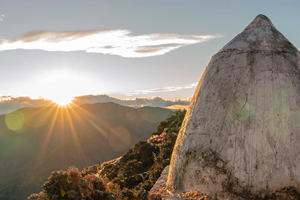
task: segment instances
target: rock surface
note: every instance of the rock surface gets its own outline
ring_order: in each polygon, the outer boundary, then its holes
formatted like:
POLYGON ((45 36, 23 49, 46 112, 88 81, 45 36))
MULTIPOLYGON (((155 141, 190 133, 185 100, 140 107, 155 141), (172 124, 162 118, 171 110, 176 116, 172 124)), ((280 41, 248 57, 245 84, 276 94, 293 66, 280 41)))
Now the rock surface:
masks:
POLYGON ((191 191, 175 194, 171 193, 166 190, 166 186, 169 170, 170 165, 168 165, 163 171, 160 177, 156 182, 152 189, 150 190, 148 198, 150 200, 209 200, 209 196, 196 191, 191 191))
POLYGON ((163 171, 160 177, 156 182, 154 186, 152 188, 149 193, 149 195, 148 199, 151 200, 161 199, 163 195, 164 196, 169 196, 169 195, 165 189, 168 176, 169 170, 169 164, 163 171))
POLYGON ((248 51, 257 51, 261 50, 278 51, 298 51, 296 47, 292 44, 275 28, 270 19, 263 15, 258 15, 243 31, 222 48, 219 52, 231 50, 248 51))
POLYGON ((210 194, 211 199, 260 199, 274 195, 276 191, 282 191, 290 189, 299 193, 300 185, 300 88, 300 53, 273 25, 265 15, 258 15, 244 30, 220 50, 217 54, 213 56, 199 83, 187 113, 174 148, 167 183, 167 189, 172 193, 179 193, 192 190, 210 194))

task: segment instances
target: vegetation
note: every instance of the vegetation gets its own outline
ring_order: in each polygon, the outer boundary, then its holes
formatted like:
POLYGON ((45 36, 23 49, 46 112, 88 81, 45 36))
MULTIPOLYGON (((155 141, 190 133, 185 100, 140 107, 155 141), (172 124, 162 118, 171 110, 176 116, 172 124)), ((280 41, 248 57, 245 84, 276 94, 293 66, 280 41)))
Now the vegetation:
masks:
POLYGON ((62 170, 67 171, 69 167, 74 165, 81 171, 84 167, 116 158, 124 154, 140 140, 147 140, 152 132, 155 131, 160 122, 167 119, 173 112, 167 109, 161 108, 144 107, 138 109, 122 106, 112 103, 97 103, 95 104, 88 104, 72 108, 57 108, 51 107, 29 108, 23 108, 11 114, 9 118, 4 115, 0 115, 0 199, 10 200, 21 199, 26 199, 31 194, 41 190, 41 186, 48 178, 53 171, 62 170), (12 131, 22 127, 19 131, 12 131), (14 121, 14 117, 19 120, 14 121))
POLYGON ((38 194, 33 194, 27 199, 32 200, 81 199, 147 199, 148 193, 160 176, 164 168, 170 164, 170 159, 177 136, 173 133, 178 133, 184 118, 186 111, 175 111, 167 120, 160 123, 156 131, 152 135, 159 135, 166 129, 163 141, 156 141, 153 139, 147 141, 140 141, 124 155, 118 159, 86 168, 80 173, 76 167, 70 167, 67 172, 63 171, 53 172, 48 181, 44 183, 42 192, 38 194), (149 143, 158 144, 151 146, 149 143))
POLYGON ((27 199, 32 200, 52 200, 75 199, 79 199, 83 198, 87 200, 98 199, 111 199, 110 194, 107 192, 101 179, 92 174, 88 174, 87 173, 85 177, 78 169, 73 166, 69 168, 67 172, 63 171, 52 172, 51 176, 50 176, 48 181, 45 182, 43 186, 43 192, 37 194, 33 194, 27 199))

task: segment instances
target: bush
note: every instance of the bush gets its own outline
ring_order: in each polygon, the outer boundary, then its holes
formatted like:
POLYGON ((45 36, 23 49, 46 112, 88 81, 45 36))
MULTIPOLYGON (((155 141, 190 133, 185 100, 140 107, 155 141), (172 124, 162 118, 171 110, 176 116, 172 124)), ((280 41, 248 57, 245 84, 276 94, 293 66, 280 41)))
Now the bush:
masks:
POLYGON ((73 166, 68 169, 68 171, 62 171, 62 170, 54 172, 53 171, 51 175, 42 187, 44 191, 38 194, 33 194, 27 199, 32 200, 46 200, 50 199, 52 200, 77 199, 81 199, 83 198, 87 200, 90 199, 95 199, 95 197, 100 197, 103 199, 110 197, 100 178, 93 175, 86 175, 84 178, 82 175, 78 170, 78 169, 73 166))
POLYGON ((42 192, 38 193, 40 194, 31 194, 28 198, 28 200, 51 200, 42 192))
POLYGON ((126 200, 130 200, 134 198, 134 195, 132 191, 127 188, 124 188, 121 193, 122 193, 122 194, 121 198, 125 200, 128 199, 126 200))
POLYGON ((152 135, 160 135, 166 127, 167 129, 167 133, 164 140, 162 145, 157 148, 153 149, 151 153, 153 152, 157 154, 157 160, 151 165, 150 172, 145 178, 142 183, 136 186, 135 197, 137 199, 147 199, 148 193, 151 189, 157 180, 160 176, 165 167, 170 164, 170 160, 177 137, 171 133, 174 132, 178 134, 182 124, 184 118, 187 110, 181 111, 179 110, 174 112, 172 116, 170 116, 167 120, 160 123, 158 127, 156 132, 152 133, 152 135))

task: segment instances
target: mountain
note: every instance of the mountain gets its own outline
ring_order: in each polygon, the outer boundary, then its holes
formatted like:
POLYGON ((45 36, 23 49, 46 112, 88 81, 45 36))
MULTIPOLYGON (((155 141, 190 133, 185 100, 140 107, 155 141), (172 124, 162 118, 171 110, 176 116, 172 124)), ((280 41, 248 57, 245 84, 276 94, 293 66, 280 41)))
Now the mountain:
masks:
MULTIPOLYGON (((177 134, 181 127, 186 111, 177 110, 169 117, 158 125, 157 129, 147 141, 140 141, 133 146, 127 153, 120 157, 103 163, 87 167, 80 172, 77 168, 71 167, 66 171, 61 171, 52 172, 48 179, 44 184, 41 192, 30 195, 29 200, 61 200, 65 199, 72 200, 80 199, 91 200, 105 200, 120 199, 139 200, 160 199, 165 193, 163 189, 156 189, 157 181, 165 167, 170 164, 170 158, 177 138, 177 134)), ((196 195, 187 194, 188 199, 209 199, 207 195, 196 195)))
POLYGON ((132 146, 140 140, 146 140, 156 128, 160 121, 164 120, 172 114, 170 110, 162 108, 143 107, 138 109, 123 106, 113 103, 98 103, 94 104, 85 104, 81 106, 70 108, 48 107, 33 108, 31 107, 20 109, 6 115, 0 115, 0 199, 25 199, 32 193, 38 192, 42 184, 53 170, 65 170, 70 166, 74 165, 80 169, 87 166, 113 159, 122 155, 132 146))
POLYGON ((180 108, 186 109, 190 102, 190 100, 189 99, 185 100, 174 100, 172 101, 168 100, 158 97, 150 98, 152 99, 146 98, 136 98, 132 100, 122 100, 106 95, 88 95, 84 96, 74 97, 73 102, 76 105, 80 105, 86 103, 90 103, 103 102, 101 103, 107 102, 111 102, 116 103, 120 105, 134 107, 136 108, 141 107, 147 106, 154 107, 164 107, 170 109, 182 109, 180 108), (180 106, 182 107, 177 107, 180 106))
MULTIPOLYGON (((186 109, 191 101, 189 100, 166 100, 159 97, 155 97, 150 99, 146 98, 136 98, 132 100, 123 100, 108 96, 109 95, 86 95, 84 96, 80 96, 74 97, 72 105, 76 106, 86 104, 103 103, 110 102, 125 106, 128 106, 136 108, 148 106, 153 107, 163 107, 174 110, 181 109, 186 109)), ((0 114, 5 114, 24 107, 32 107, 51 106, 55 106, 55 103, 53 101, 46 99, 32 99, 28 97, 16 97, 16 98, 9 96, 0 96, 0 114)))

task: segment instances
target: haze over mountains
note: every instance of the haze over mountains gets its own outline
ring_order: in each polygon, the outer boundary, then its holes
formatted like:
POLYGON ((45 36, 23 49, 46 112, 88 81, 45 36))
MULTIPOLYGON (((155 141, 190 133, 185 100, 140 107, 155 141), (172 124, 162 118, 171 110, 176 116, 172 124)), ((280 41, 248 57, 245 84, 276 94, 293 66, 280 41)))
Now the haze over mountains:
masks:
MULTIPOLYGON (((87 95, 83 96, 74 97, 73 101, 73 105, 78 105, 100 103, 112 102, 120 105, 133 107, 137 108, 146 106, 155 107, 162 107, 172 109, 186 109, 190 103, 190 99, 182 100, 172 100, 174 101, 164 99, 159 97, 155 97, 150 99, 146 98, 137 98, 130 100, 123 100, 108 96, 109 95, 87 95)), ((39 99, 32 99, 29 97, 18 97, 4 96, 0 96, 0 114, 5 114, 24 107, 32 107, 51 106, 55 106, 55 103, 51 100, 41 98, 39 99)))
POLYGON ((97 103, 95 104, 86 104, 72 108, 44 107, 34 108, 32 107, 22 108, 6 115, 0 115, 0 199, 12 200, 13 199, 24 199, 31 194, 41 190, 41 186, 47 179, 52 171, 61 170, 66 170, 70 166, 74 165, 80 169, 101 162, 113 159, 122 155, 138 141, 148 139, 156 129, 157 125, 171 115, 172 111, 162 108, 144 107, 136 109, 119 105, 114 103, 97 103))

